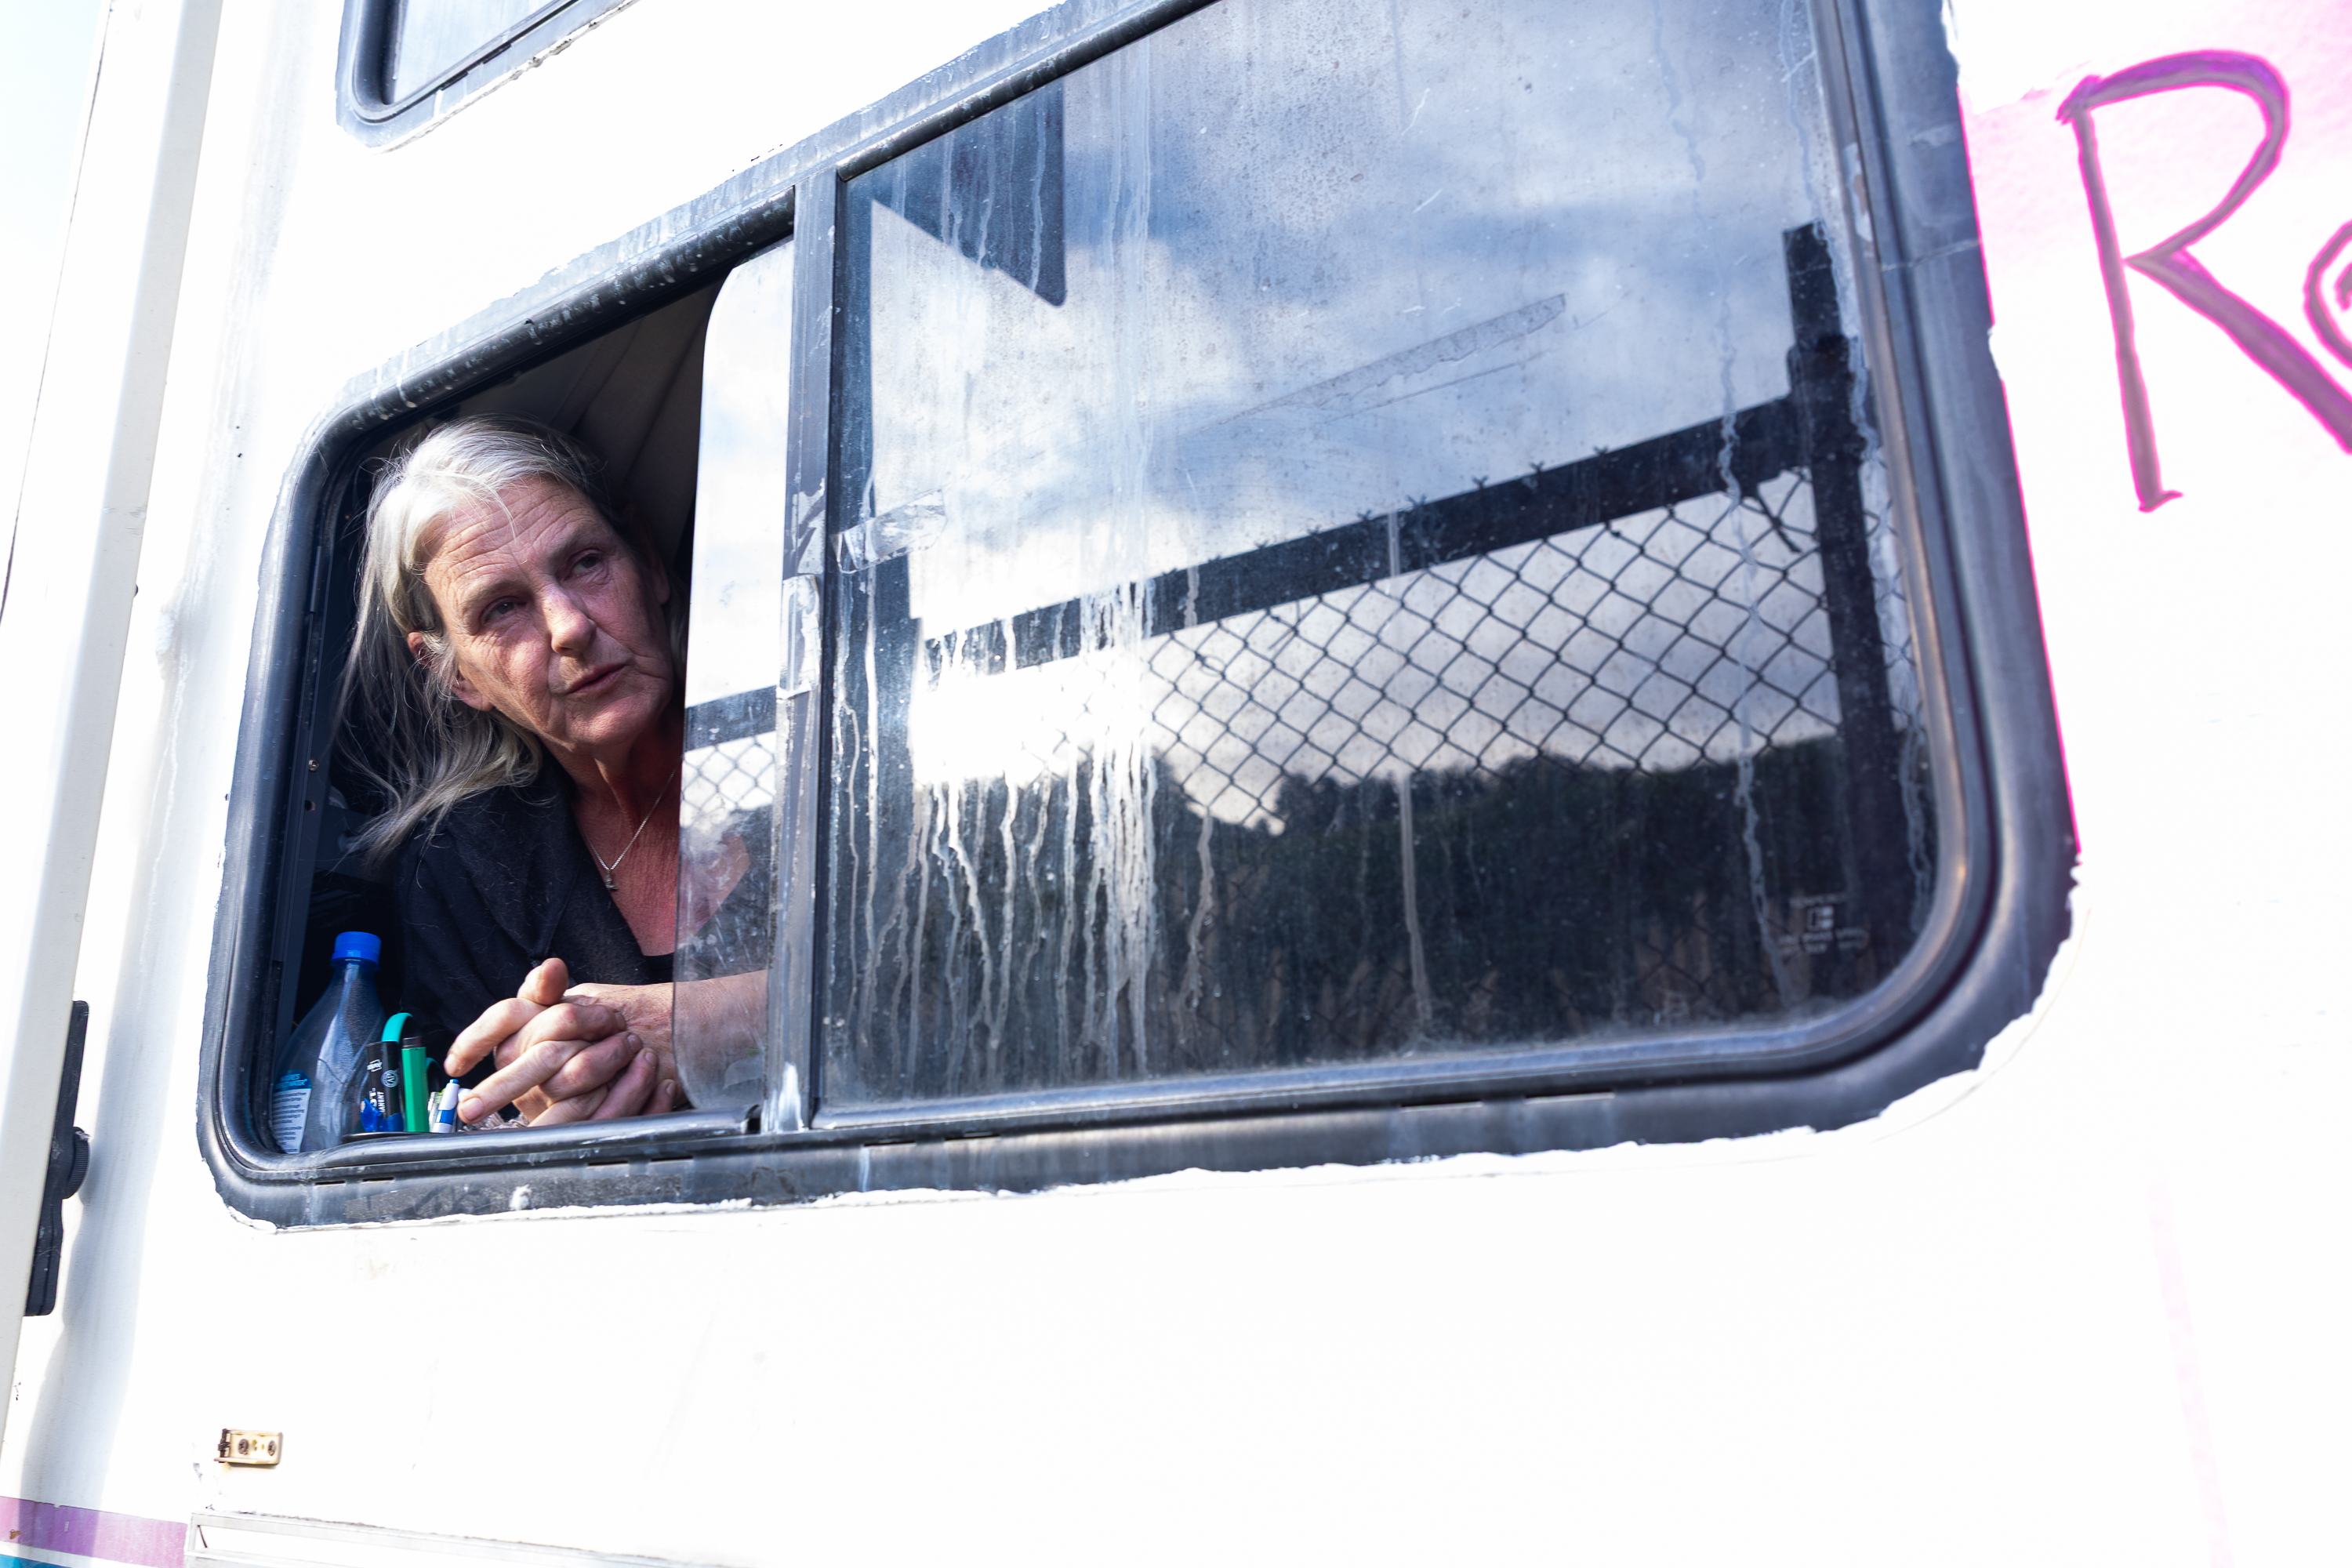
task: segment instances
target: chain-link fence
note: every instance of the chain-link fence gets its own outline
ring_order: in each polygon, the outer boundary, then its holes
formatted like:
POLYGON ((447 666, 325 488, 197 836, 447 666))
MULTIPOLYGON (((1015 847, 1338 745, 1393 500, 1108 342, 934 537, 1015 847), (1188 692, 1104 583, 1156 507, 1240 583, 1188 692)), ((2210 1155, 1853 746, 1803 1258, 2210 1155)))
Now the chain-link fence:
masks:
MULTIPOLYGON (((1024 673, 977 676, 1007 688, 986 705, 992 715, 1076 709, 1080 722, 1024 737, 1031 774, 1064 773, 1096 742, 1097 710, 1114 708, 1126 722, 1139 697, 1150 725, 1147 741, 1196 807, 1227 823, 1277 826, 1285 779, 1352 783, 1432 771, 1496 774, 1509 763, 1543 756, 1587 766, 1666 772, 1834 734, 1841 717, 1808 484, 1788 472, 1733 503, 1719 496, 1170 633, 1139 650, 1140 672, 1120 669, 1131 654, 1080 656, 1085 670, 1044 667, 1023 694, 1024 673)), ((1909 675, 1900 593, 1889 584, 1881 601, 1894 664, 1909 675)), ((971 702, 978 687, 946 664, 929 677, 931 703, 971 702)))
MULTIPOLYGON (((773 944, 772 811, 777 796, 779 759, 772 693, 761 693, 764 700, 724 700, 688 710, 688 742, 680 775, 679 922, 673 974, 679 981, 696 981, 770 967, 773 944)), ((726 1030, 706 1014, 678 1021, 676 1044, 700 1069, 719 1055, 740 1055, 726 1030)), ((705 1093, 717 1078, 702 1079, 705 1093)))
POLYGON ((778 756, 773 731, 690 750, 686 755, 681 779, 681 802, 686 832, 716 830, 730 822, 738 813, 764 812, 773 805, 778 756))

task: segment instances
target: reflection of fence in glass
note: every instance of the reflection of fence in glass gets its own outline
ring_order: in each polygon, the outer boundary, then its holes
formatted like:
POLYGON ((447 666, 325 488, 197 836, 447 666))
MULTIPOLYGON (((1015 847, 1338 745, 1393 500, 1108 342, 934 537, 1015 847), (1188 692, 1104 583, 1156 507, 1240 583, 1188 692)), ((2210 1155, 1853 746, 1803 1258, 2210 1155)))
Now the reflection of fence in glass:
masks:
POLYGON ((1824 243, 1807 228, 1789 235, 1791 395, 1725 420, 1092 597, 918 641, 904 616, 904 561, 848 575, 850 624, 836 668, 836 749, 875 746, 862 787, 837 793, 827 1098, 891 1100, 1582 1037, 1789 1015, 1871 986, 1913 939, 1930 853, 1914 668, 1888 531, 1866 503, 1864 449, 1824 243))
POLYGON ((1437 769, 1494 773, 1510 763, 1543 755, 1594 766, 1666 770, 1834 733, 1839 712, 1808 486, 1789 473, 1732 504, 1718 497, 1161 634, 1149 641, 1004 672, 1001 658, 971 658, 965 633, 937 639, 913 700, 916 775, 930 784, 999 774, 1021 781, 1067 773, 1088 751, 1097 712, 1141 710, 1150 745, 1195 808, 1234 826, 1284 826, 1277 803, 1286 778, 1328 778, 1346 784, 1437 769))
MULTIPOLYGON (((690 746, 683 759, 680 781, 679 920, 675 979, 687 983, 767 967, 774 942, 772 910, 740 910, 734 919, 717 918, 744 871, 744 858, 771 853, 771 818, 775 801, 778 754, 772 694, 764 712, 726 715, 731 725, 689 724, 696 741, 719 737, 714 743, 690 746), (754 732, 741 732, 752 723, 761 726, 754 732)), ((677 1046, 707 1056, 711 1048, 682 1037, 677 1046)), ((713 703, 694 710, 703 716, 727 705, 713 703)))
POLYGON ((699 829, 715 830, 724 826, 738 812, 764 812, 773 805, 776 760, 772 731, 689 752, 686 757, 681 786, 681 800, 688 835, 699 829))
MULTIPOLYGON (((682 987, 770 969, 776 943, 772 818, 776 801, 779 755, 772 689, 698 705, 688 712, 688 741, 681 773, 677 942, 672 973, 682 987)), ((703 1109, 757 1102, 763 1084, 762 1008, 758 991, 703 992, 692 1006, 679 992, 671 1039, 680 1077, 695 1104, 703 1109)))

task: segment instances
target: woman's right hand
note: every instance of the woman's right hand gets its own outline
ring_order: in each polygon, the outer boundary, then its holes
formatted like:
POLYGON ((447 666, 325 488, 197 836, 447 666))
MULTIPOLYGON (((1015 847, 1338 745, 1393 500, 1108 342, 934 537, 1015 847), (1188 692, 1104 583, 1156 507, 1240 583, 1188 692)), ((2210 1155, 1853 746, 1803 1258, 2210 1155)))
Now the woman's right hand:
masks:
POLYGON ((620 1010, 587 1000, 565 1001, 569 971, 562 960, 551 958, 531 970, 514 997, 495 1004, 460 1034, 445 1058, 445 1068, 455 1078, 491 1057, 496 1068, 481 1084, 461 1091, 458 1118, 468 1125, 510 1103, 531 1126, 617 1118, 670 1110, 677 1090, 659 1071, 656 1053, 630 1030, 620 1010))

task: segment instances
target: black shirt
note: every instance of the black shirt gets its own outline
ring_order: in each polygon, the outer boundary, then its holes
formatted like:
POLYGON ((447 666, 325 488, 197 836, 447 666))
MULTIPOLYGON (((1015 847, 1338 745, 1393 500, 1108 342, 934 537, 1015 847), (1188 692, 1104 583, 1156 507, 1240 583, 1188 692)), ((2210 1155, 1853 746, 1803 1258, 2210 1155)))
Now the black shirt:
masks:
MULTIPOLYGON (((562 785, 543 780, 538 784, 488 791, 462 801, 433 829, 418 828, 401 851, 394 888, 406 947, 403 1005, 454 1033, 466 1027, 494 1002, 513 996, 529 970, 549 955, 564 959, 572 982, 637 985, 671 981, 673 958, 644 954, 581 837, 562 785)), ((742 968, 700 951, 711 938, 764 965, 765 954, 751 955, 742 928, 767 916, 766 836, 749 814, 730 827, 747 841, 751 865, 716 915, 688 946, 687 968, 696 976, 742 968)))

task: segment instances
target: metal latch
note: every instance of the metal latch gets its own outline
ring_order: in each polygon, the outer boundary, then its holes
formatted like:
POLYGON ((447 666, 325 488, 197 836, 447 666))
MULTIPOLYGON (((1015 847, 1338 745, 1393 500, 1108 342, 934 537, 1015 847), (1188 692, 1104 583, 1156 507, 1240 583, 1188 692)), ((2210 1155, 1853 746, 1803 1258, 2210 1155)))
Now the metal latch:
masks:
POLYGON ((89 1013, 89 1004, 77 1000, 72 1003, 25 1308, 26 1316, 47 1315, 56 1310, 64 1240, 63 1203, 80 1190, 90 1161, 89 1135, 74 1124, 89 1013))
POLYGON ((224 1464, 255 1466, 276 1466, 280 1457, 281 1434, 274 1432, 259 1432, 224 1428, 220 1434, 216 1458, 224 1464))

